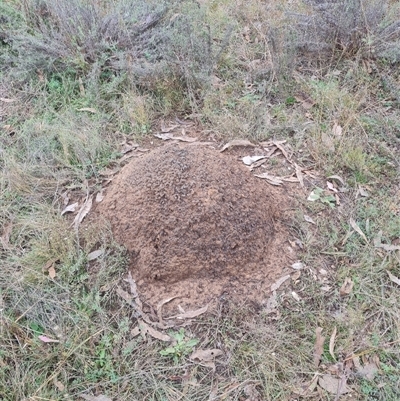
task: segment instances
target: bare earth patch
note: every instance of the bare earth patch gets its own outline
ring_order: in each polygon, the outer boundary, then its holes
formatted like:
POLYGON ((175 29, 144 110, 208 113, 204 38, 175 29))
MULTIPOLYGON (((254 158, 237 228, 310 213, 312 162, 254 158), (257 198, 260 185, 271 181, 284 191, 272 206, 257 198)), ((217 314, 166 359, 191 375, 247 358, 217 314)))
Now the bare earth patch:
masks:
POLYGON ((140 158, 134 159, 124 167, 108 188, 103 201, 95 211, 110 222, 116 239, 125 246, 130 254, 130 267, 142 299, 152 306, 169 297, 179 297, 176 302, 182 305, 200 306, 226 296, 237 302, 247 301, 262 302, 270 291, 271 284, 283 274, 282 270, 289 265, 295 254, 288 242, 288 230, 283 221, 290 202, 285 189, 273 187, 264 181, 257 178, 232 154, 224 153, 203 144, 172 144, 155 149, 140 158))

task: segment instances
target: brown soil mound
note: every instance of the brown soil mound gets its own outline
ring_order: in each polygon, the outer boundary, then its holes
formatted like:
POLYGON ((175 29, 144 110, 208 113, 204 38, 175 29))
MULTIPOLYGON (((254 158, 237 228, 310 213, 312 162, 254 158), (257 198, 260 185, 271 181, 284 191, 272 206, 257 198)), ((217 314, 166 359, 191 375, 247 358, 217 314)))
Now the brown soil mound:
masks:
POLYGON ((192 144, 170 144, 156 149, 125 166, 108 189, 104 200, 98 207, 97 211, 110 221, 116 239, 127 248, 131 257, 131 269, 143 300, 154 306, 163 299, 174 296, 181 296, 180 304, 202 305, 224 295, 237 300, 249 299, 261 301, 274 280, 282 274, 282 268, 289 263, 286 254, 287 233, 280 221, 282 207, 286 204, 284 194, 251 174, 246 167, 233 157, 205 146, 192 144))

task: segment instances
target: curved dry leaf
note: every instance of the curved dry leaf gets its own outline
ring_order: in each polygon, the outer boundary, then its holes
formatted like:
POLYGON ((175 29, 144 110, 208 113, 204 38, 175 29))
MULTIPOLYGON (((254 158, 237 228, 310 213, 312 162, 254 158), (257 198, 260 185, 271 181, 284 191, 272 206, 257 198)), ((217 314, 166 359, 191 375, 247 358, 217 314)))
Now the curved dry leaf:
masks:
POLYGON ((198 350, 194 352, 190 355, 190 359, 193 360, 197 359, 204 362, 209 362, 213 361, 216 357, 221 356, 224 354, 222 350, 218 349, 209 349, 207 350, 198 350))
POLYGON ((162 124, 161 125, 161 132, 164 133, 169 133, 174 130, 180 126, 179 124, 175 125, 173 125, 167 128, 162 124))
POLYGON ((353 229, 363 238, 366 243, 368 243, 368 239, 367 238, 355 221, 353 218, 350 218, 350 224, 353 229))
POLYGON ((90 211, 92 207, 93 200, 93 196, 90 196, 83 205, 76 216, 73 223, 75 230, 78 229, 79 225, 90 211))
POLYGON ((71 212, 75 212, 77 207, 79 206, 79 203, 77 202, 74 203, 69 205, 65 208, 63 210, 61 213, 61 217, 62 216, 66 213, 71 212))
POLYGON ((138 323, 143 336, 143 332, 144 332, 148 334, 154 338, 164 342, 170 342, 172 341, 172 337, 157 330, 152 327, 143 321, 141 321, 138 323))
POLYGON ((314 363, 315 367, 318 367, 320 363, 321 358, 323 351, 324 344, 325 338, 322 334, 323 328, 319 327, 316 330, 316 341, 314 347, 314 363))
POLYGON ((345 280, 340 289, 339 292, 341 296, 345 296, 350 294, 353 288, 354 284, 354 282, 348 277, 346 277, 345 280))
POLYGON ((335 326, 331 335, 329 345, 329 352, 333 359, 336 360, 334 353, 334 349, 336 337, 337 331, 337 327, 335 326))
POLYGON ((256 145, 247 140, 237 139, 235 140, 233 140, 224 145, 220 152, 224 152, 227 148, 228 149, 232 147, 243 146, 250 146, 255 147, 256 145))

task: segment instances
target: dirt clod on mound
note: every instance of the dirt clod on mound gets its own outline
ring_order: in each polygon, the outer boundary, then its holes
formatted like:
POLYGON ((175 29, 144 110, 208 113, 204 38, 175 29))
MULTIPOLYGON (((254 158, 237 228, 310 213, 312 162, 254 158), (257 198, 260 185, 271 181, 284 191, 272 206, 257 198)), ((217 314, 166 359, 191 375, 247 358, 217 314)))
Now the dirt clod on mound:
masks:
POLYGON ((282 269, 287 263, 287 233, 280 221, 281 209, 287 204, 283 193, 256 178, 235 158, 208 147, 194 144, 172 144, 158 148, 125 166, 108 189, 104 200, 96 210, 111 223, 114 236, 130 253, 132 274, 137 282, 140 295, 145 301, 154 306, 163 299, 174 296, 181 296, 180 304, 202 305, 224 295, 237 300, 247 299, 260 301, 274 280, 282 274, 282 269))

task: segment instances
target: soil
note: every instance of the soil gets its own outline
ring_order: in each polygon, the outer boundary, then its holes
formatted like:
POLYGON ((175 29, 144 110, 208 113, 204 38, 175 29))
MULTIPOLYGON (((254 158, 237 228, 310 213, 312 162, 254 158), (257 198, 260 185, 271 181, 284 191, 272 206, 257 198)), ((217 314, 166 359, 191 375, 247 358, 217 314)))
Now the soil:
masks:
POLYGON ((285 189, 273 187, 255 176, 229 151, 223 153, 209 146, 201 144, 172 143, 155 149, 139 158, 134 159, 122 169, 107 189, 104 200, 99 204, 96 211, 109 221, 116 240, 125 246, 130 256, 130 267, 133 277, 136 281, 141 299, 153 307, 166 298, 179 297, 179 304, 194 307, 199 307, 227 297, 236 302, 249 301, 262 302, 269 293, 271 284, 283 274, 282 270, 289 265, 294 256, 288 241, 288 229, 284 223, 285 212, 290 203, 285 189))

